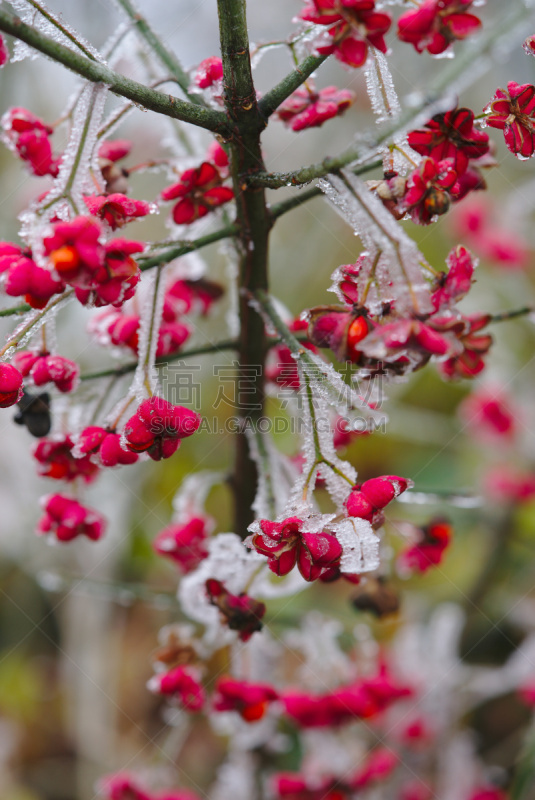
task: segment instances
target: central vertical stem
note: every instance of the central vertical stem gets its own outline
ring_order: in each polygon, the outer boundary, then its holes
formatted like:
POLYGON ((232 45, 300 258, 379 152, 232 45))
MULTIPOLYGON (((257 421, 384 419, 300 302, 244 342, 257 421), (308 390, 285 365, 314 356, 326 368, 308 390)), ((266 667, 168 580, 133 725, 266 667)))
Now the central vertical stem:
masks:
MULTIPOLYGON (((248 185, 245 179, 249 173, 264 169, 261 148, 260 136, 265 124, 258 110, 250 62, 245 0, 218 0, 218 8, 225 91, 225 105, 234 132, 228 142, 240 233, 236 240, 239 253, 239 311, 240 317, 238 386, 236 408, 244 427, 255 429, 263 413, 264 395, 264 366, 266 346, 263 320, 250 304, 250 298, 257 289, 268 289, 268 238, 272 222, 265 200, 265 189, 248 185)), ((247 535, 247 527, 253 519, 252 505, 256 494, 258 478, 256 465, 251 456, 246 436, 243 431, 237 434, 236 456, 232 487, 235 494, 235 532, 243 538, 247 535)))

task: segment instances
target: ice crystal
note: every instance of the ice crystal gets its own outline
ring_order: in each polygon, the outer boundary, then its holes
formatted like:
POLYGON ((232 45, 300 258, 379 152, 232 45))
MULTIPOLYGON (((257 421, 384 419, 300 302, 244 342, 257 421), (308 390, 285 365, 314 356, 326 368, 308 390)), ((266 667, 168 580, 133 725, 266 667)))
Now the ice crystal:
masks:
POLYGON ((464 494, 437 494, 432 492, 408 491, 397 498, 398 502, 417 505, 438 505, 445 504, 460 508, 480 508, 484 503, 484 498, 478 495, 464 494))
POLYGON ((74 111, 70 136, 63 155, 59 172, 49 192, 19 217, 22 223, 21 236, 31 245, 37 262, 43 261, 43 231, 52 217, 56 216, 65 219, 74 214, 83 213, 86 209, 83 196, 94 193, 95 186, 93 177, 102 182, 98 160, 96 142, 108 89, 104 84, 86 84, 80 95, 74 111))
MULTIPOLYGON (((293 41, 293 49, 299 61, 310 55, 318 55, 318 48, 324 46, 328 46, 332 44, 332 39, 329 34, 324 25, 311 25, 308 23, 293 41)), ((297 17, 294 21, 302 23, 302 21, 297 17)))
POLYGON ((261 631, 257 633, 247 642, 245 648, 240 641, 240 646, 233 649, 231 656, 232 660, 232 675, 241 680, 249 680, 261 683, 274 683, 277 672, 281 669, 282 663, 283 647, 271 634, 265 626, 261 631))
POLYGON ((361 266, 357 280, 360 294, 364 294, 369 281, 371 286, 368 291, 366 305, 373 311, 379 309, 384 302, 394 302, 399 314, 415 312, 426 313, 431 310, 429 287, 421 265, 426 263, 423 255, 375 194, 371 192, 363 182, 349 171, 342 171, 342 177, 330 175, 328 180, 321 180, 318 184, 341 215, 354 229, 364 245, 366 256, 361 266))
POLYGON ((351 574, 359 574, 374 571, 379 567, 379 538, 368 521, 352 517, 331 525, 331 530, 335 533, 343 551, 340 563, 341 572, 351 574))
POLYGON ((226 273, 228 304, 225 321, 229 336, 236 339, 240 330, 239 305, 238 282, 239 266, 238 268, 239 260, 236 246, 231 242, 223 240, 218 248, 226 262, 226 273))
POLYGON ((328 617, 317 610, 306 614, 303 618, 300 629, 288 631, 284 637, 285 643, 293 650, 299 651, 303 657, 303 662, 299 669, 299 677, 305 685, 317 691, 324 692, 342 683, 349 682, 352 677, 353 670, 350 660, 341 648, 338 639, 343 630, 343 626, 339 621, 328 617))
POLYGON ((458 731, 455 736, 450 738, 439 751, 438 777, 437 796, 444 800, 457 800, 461 797, 469 797, 471 792, 478 783, 479 773, 476 752, 475 743, 469 733, 464 731, 458 731))
MULTIPOLYGON (((301 737, 304 753, 303 757, 302 768, 307 776, 320 778, 327 774, 343 775, 354 771, 356 766, 362 762, 365 756, 365 743, 360 737, 350 736, 344 731, 312 729, 301 732, 301 737)), ((370 800, 380 800, 380 796, 370 795, 370 800)))
POLYGON ((284 511, 291 490, 297 476, 287 458, 277 451, 270 435, 260 431, 253 432, 247 427, 246 434, 248 439, 251 456, 257 465, 258 475, 258 485, 257 492, 253 506, 255 517, 273 519, 280 516, 284 511))
POLYGON ((297 569, 292 570, 285 578, 276 577, 267 567, 259 572, 251 586, 250 593, 259 598, 266 599, 292 596, 310 587, 310 583, 306 582, 297 569))
POLYGON ((262 44, 261 46, 257 46, 251 42, 250 48, 251 56, 251 67, 253 70, 257 68, 264 56, 268 53, 282 48, 286 48, 287 46, 285 42, 273 42, 275 43, 262 44))
MULTIPOLYGON (((6 0, 16 12, 21 21, 30 26, 35 30, 44 34, 49 38, 71 49, 81 50, 91 54, 96 61, 106 63, 99 51, 95 48, 67 23, 61 17, 54 14, 41 0, 37 3, 31 3, 26 0, 6 0), (47 16, 40 13, 41 8, 47 16)), ((39 54, 23 42, 15 39, 12 61, 19 61, 26 57, 35 58, 39 54)))
POLYGON ((155 365, 155 360, 164 300, 167 265, 154 269, 146 278, 147 291, 141 315, 139 330, 138 362, 130 392, 135 394, 139 401, 145 399, 149 386, 153 393, 157 393, 158 381, 158 375, 155 365))
POLYGON ((230 752, 226 761, 219 767, 216 780, 208 793, 211 800, 248 800, 257 800, 258 796, 256 785, 256 774, 254 758, 250 753, 237 749, 230 752))
POLYGON ((4 346, 6 350, 0 358, 0 361, 10 360, 16 351, 27 346, 32 339, 41 329, 42 325, 54 320, 59 310, 68 304, 71 300, 73 296, 73 291, 67 291, 58 298, 54 298, 52 302, 44 309, 40 310, 35 309, 25 314, 23 319, 15 329, 6 338, 4 346))
POLYGON ((462 663, 458 654, 460 637, 465 621, 464 612, 455 604, 444 604, 435 610, 427 624, 414 624, 405 627, 394 642, 393 653, 397 670, 410 682, 419 686, 422 692, 422 711, 433 716, 437 728, 446 728, 458 712, 466 696, 460 693, 459 688, 464 685, 471 669, 462 663))
POLYGON ((204 506, 207 496, 214 485, 222 482, 224 478, 223 474, 218 472, 205 470, 187 476, 183 481, 173 500, 173 507, 175 512, 174 521, 178 522, 185 521, 190 517, 194 516, 205 515, 204 506))
MULTIPOLYGON (((394 120, 401 115, 401 107, 386 57, 377 49, 371 48, 365 67, 366 86, 373 110, 377 117, 376 122, 380 124, 388 120, 394 120)), ((409 161, 400 151, 410 150, 412 161, 419 162, 420 157, 409 148, 406 134, 398 131, 393 138, 394 148, 390 147, 384 148, 384 159, 385 171, 394 170, 403 176, 412 167, 409 161)))
POLYGON ((98 137, 99 143, 103 140, 112 137, 116 129, 122 126, 127 117, 131 114, 135 107, 132 103, 128 102, 114 109, 103 122, 99 130, 98 137))
POLYGON ((395 90, 392 76, 389 69, 387 59, 380 51, 373 49, 369 56, 365 66, 365 75, 368 94, 378 123, 397 117, 401 111, 399 99, 395 90))
MULTIPOLYGON (((350 423, 354 423, 356 427, 361 423, 368 430, 373 430, 386 422, 386 415, 378 409, 372 409, 366 399, 353 388, 344 382, 341 376, 330 363, 325 362, 317 355, 306 351, 298 361, 299 366, 307 377, 315 397, 323 399, 327 406, 346 417, 350 423)), ((321 426, 326 428, 325 420, 321 426)))
MULTIPOLYGON (((205 585, 207 579, 214 578, 224 583, 228 591, 234 594, 242 592, 249 586, 255 574, 265 563, 264 557, 253 551, 247 549, 239 537, 233 533, 220 533, 209 541, 209 554, 194 571, 183 577, 179 587, 178 596, 184 612, 188 617, 207 626, 203 643, 210 652, 213 647, 218 647, 235 640, 237 633, 221 626, 219 610, 211 604, 207 595, 205 585)), ((254 595, 252 584, 249 592, 254 595)))
MULTIPOLYGON (((258 722, 250 724, 233 711, 227 712, 217 712, 212 714, 210 720, 213 730, 220 736, 231 738, 233 747, 237 751, 251 751, 261 747, 271 746, 273 742, 277 737, 277 716, 271 707, 258 722)), ((271 679, 267 679, 270 684, 271 679)))

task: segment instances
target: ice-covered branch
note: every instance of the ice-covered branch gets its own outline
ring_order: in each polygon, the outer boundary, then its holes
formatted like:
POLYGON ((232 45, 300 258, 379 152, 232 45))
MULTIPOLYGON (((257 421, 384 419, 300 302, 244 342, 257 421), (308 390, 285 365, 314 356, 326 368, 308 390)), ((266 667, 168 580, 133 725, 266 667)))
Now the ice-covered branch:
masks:
POLYGON ((351 224, 365 247, 366 257, 363 261, 357 279, 360 299, 367 301, 368 308, 374 305, 380 308, 382 303, 395 301, 397 311, 425 313, 431 309, 429 286, 422 269, 426 262, 415 243, 395 220, 379 199, 363 182, 349 172, 343 171, 340 176, 329 176, 329 180, 320 182, 324 191, 340 214, 351 224))
POLYGON ((74 290, 71 289, 56 297, 49 301, 46 307, 42 309, 33 311, 7 339, 5 344, 0 350, 0 359, 12 355, 17 348, 24 345, 33 334, 34 330, 37 326, 41 325, 53 314, 57 311, 60 306, 67 304, 74 294, 74 290))
MULTIPOLYGON (((37 10, 50 25, 58 31, 69 41, 79 48, 83 54, 92 60, 98 60, 95 55, 94 48, 88 47, 77 34, 66 25, 41 3, 36 0, 23 0, 23 2, 37 10)), ((15 10, 22 10, 22 6, 20 2, 14 2, 14 0, 10 0, 10 4, 15 7, 15 10)))
POLYGON ((269 325, 275 329, 283 343, 288 347, 305 374, 315 386, 321 385, 321 392, 329 406, 348 419, 351 427, 351 418, 356 416, 360 430, 368 426, 375 427, 385 422, 386 418, 380 411, 372 409, 365 399, 350 386, 343 381, 340 375, 331 364, 324 361, 319 357, 305 348, 284 323, 275 309, 272 300, 264 290, 257 290, 254 294, 251 302, 257 306, 269 325))
POLYGON ((133 101, 142 107, 223 135, 228 134, 228 120, 223 112, 207 109, 151 89, 116 72, 103 64, 98 63, 50 38, 8 13, 0 9, 0 30, 20 40, 89 81, 95 83, 105 83, 110 91, 133 101))

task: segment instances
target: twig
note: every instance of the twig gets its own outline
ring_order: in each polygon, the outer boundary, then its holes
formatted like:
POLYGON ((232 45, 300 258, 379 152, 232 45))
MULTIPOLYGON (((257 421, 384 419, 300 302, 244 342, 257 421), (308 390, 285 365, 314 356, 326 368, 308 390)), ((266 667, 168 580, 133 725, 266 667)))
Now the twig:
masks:
POLYGON ((172 96, 156 91, 118 73, 103 64, 96 62, 48 37, 4 11, 0 9, 0 30, 15 37, 91 82, 106 84, 112 92, 133 101, 142 107, 223 135, 229 135, 229 125, 226 116, 223 112, 201 107, 172 96))
POLYGON ((117 0, 127 15, 135 24, 140 34, 158 57, 163 65, 167 68, 176 80, 178 84, 191 103, 202 106, 207 106, 201 95, 190 93, 189 89, 191 82, 190 78, 173 53, 167 49, 161 40, 154 32, 146 20, 133 5, 129 0, 117 0))
MULTIPOLYGON (((238 344, 236 340, 225 340, 220 342, 210 344, 205 346, 179 352, 169 356, 162 356, 157 358, 155 362, 155 367, 163 367, 170 362, 228 350, 237 349, 238 344)), ((121 376, 135 371, 139 362, 131 362, 118 367, 85 374, 80 376, 80 381, 89 381, 111 376, 121 376)))
POLYGON ((328 56, 311 56, 306 58, 288 75, 278 84, 265 94, 263 98, 259 101, 258 107, 260 112, 266 121, 273 112, 280 106, 282 102, 304 83, 311 74, 323 64, 328 56))

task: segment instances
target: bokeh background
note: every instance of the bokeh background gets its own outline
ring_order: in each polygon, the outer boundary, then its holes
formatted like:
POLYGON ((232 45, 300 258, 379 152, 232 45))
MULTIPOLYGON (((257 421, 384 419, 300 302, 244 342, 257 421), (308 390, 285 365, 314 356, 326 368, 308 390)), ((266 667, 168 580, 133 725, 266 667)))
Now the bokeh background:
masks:
MULTIPOLYGON (((0 411, 0 796, 9 800, 90 800, 95 778, 126 763, 142 770, 155 767, 176 781, 160 702, 144 689, 159 628, 179 619, 174 568, 155 556, 150 543, 171 518, 173 497, 185 476, 198 469, 229 470, 233 455, 233 435, 203 432, 187 441, 171 461, 114 471, 89 492, 87 500, 110 518, 109 534, 99 544, 79 541, 66 548, 52 547, 34 535, 39 497, 53 489, 35 474, 29 433, 11 423, 12 410, 0 411)), ((407 619, 426 620, 440 602, 458 603, 466 617, 460 646, 468 663, 502 664, 535 625, 534 565, 535 501, 507 502, 485 487, 490 469, 509 467, 535 476, 534 315, 494 325, 495 342, 485 372, 474 382, 443 383, 432 365, 388 389, 388 429, 352 443, 346 454, 363 479, 383 473, 412 477, 418 490, 439 494, 431 503, 397 505, 392 517, 421 523, 440 513, 454 522, 455 540, 444 564, 425 576, 397 582, 403 598, 401 614, 380 624, 365 618, 381 641, 391 639, 407 619), (465 399, 478 386, 501 392, 514 412, 515 432, 510 438, 483 434, 458 411, 465 399)), ((480 258, 476 284, 462 309, 497 312, 535 303, 534 238, 535 175, 532 163, 519 163, 505 148, 499 132, 493 131, 499 165, 486 175, 489 191, 469 198, 436 223, 425 228, 403 223, 430 263, 440 270, 451 247, 462 241, 480 258), (486 218, 520 254, 512 261, 488 257, 466 231, 469 208, 486 218)), ((282 218, 272 232, 271 289, 295 316, 309 306, 334 301, 327 291, 331 272, 340 264, 353 262, 360 249, 353 232, 320 197, 282 218)), ((344 117, 298 135, 273 122, 263 138, 268 169, 289 170, 337 153, 374 124, 362 74, 329 62, 318 74, 317 84, 353 88, 358 99, 344 117)), ((215 0, 140 0, 138 7, 187 68, 218 52, 215 0)), ((0 111, 22 105, 48 121, 58 119, 78 79, 41 57, 6 66, 0 74, 0 111)), ((533 82, 535 61, 522 51, 521 42, 532 30, 516 31, 494 50, 490 59, 475 64, 459 89, 461 103, 480 113, 499 85, 533 82)), ((510 769, 529 719, 529 711, 510 693, 481 707, 472 721, 482 757, 499 768, 510 769)), ((45 187, 43 180, 30 177, 4 146, 0 150, 0 237, 16 242, 19 212, 45 187)), ((423 90, 450 62, 419 55, 389 34, 391 68, 402 103, 423 90)), ((85 372, 115 363, 85 332, 91 312, 80 308, 63 312, 58 323, 59 352, 78 361, 85 372)), ((120 11, 103 0, 51 0, 50 4, 98 47, 102 45, 121 20, 120 11)), ((298 0, 249 3, 251 42, 283 40, 295 27, 290 20, 302 7, 298 0)), ((350 588, 332 587, 299 595, 281 617, 282 625, 297 621, 305 608, 316 604, 351 627, 363 619, 349 605, 350 588)), ((159 155, 170 127, 151 114, 135 110, 118 135, 135 141, 131 164, 159 155)), ((195 781, 206 786, 222 756, 222 744, 200 727, 184 746, 180 758, 195 781)), ((232 365, 232 354, 200 358, 201 414, 223 420, 231 410, 223 404, 213 409, 218 387, 212 364, 232 365)), ((292 66, 286 48, 268 49, 257 69, 259 91, 265 91, 292 66)), ((232 530, 230 494, 223 485, 211 491, 207 506, 220 531, 232 530)), ((228 300, 210 318, 201 322, 192 344, 225 338, 228 300)), ((131 195, 153 200, 167 182, 165 173, 155 171, 134 177, 131 195)), ((202 252, 210 278, 228 282, 226 250, 212 246, 202 252)), ((168 235, 165 211, 136 225, 133 238, 155 240, 168 235)), ((496 25, 522 0, 491 1, 480 12, 485 24, 496 25)), ((136 78, 135 52, 126 52, 117 68, 136 78)), ((277 444, 290 455, 299 445, 291 435, 280 435, 277 444)), ((298 190, 271 192, 273 203, 298 190)), ((268 410, 278 413, 278 400, 269 399, 268 410)), ((12 330, 9 321, 1 320, 2 332, 12 330)))

